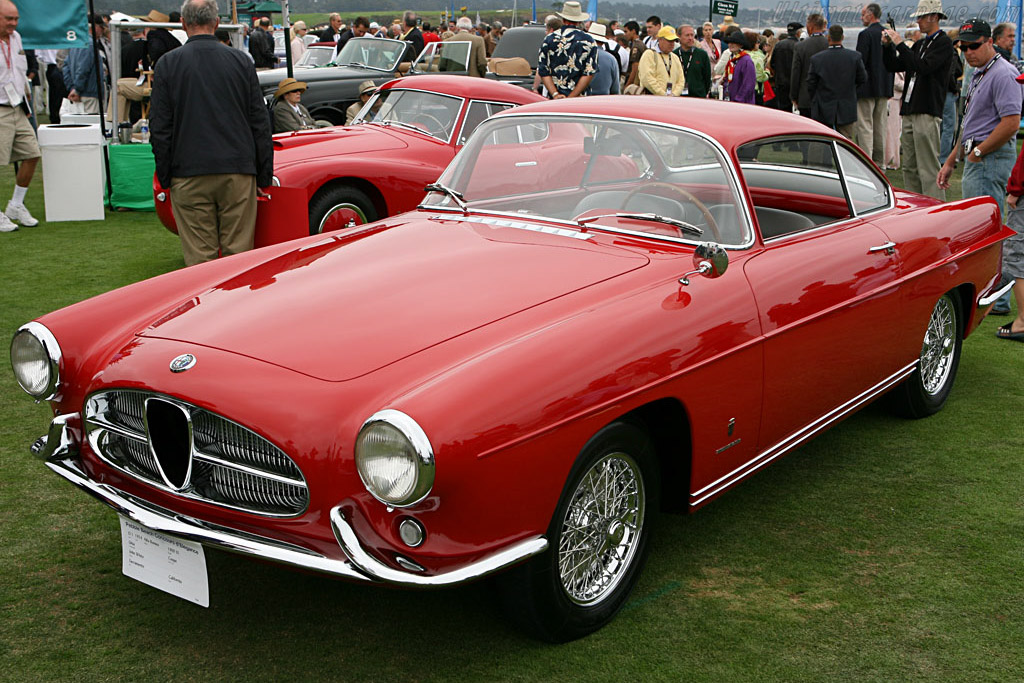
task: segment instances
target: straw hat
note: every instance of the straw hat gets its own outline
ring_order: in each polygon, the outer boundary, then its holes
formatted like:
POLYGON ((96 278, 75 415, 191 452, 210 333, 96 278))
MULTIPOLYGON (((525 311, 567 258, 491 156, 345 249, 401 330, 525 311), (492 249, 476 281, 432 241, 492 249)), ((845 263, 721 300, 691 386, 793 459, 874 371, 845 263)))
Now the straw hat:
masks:
POLYGON ((358 93, 360 97, 365 94, 372 94, 377 88, 377 87, 372 80, 366 80, 360 84, 358 93))
POLYGON ((725 15, 722 23, 718 25, 719 30, 724 30, 728 27, 738 25, 735 21, 733 15, 725 15))
POLYGON ((593 37, 602 41, 607 41, 607 30, 605 25, 598 22, 592 22, 589 27, 588 32, 593 37))
POLYGON ((141 18, 141 20, 156 23, 170 23, 170 16, 157 10, 153 9, 146 16, 141 18))
POLYGON ((947 15, 943 12, 941 0, 920 0, 915 13, 910 16, 917 18, 931 14, 938 14, 940 19, 948 19, 947 15))
POLYGON ((285 78, 279 83, 279 87, 274 94, 274 98, 279 98, 290 92, 297 91, 305 91, 307 88, 307 84, 292 78, 285 78))
POLYGON ((555 12, 556 15, 566 21, 577 23, 589 20, 591 15, 582 11, 580 1, 571 0, 564 3, 563 8, 561 12, 555 12))

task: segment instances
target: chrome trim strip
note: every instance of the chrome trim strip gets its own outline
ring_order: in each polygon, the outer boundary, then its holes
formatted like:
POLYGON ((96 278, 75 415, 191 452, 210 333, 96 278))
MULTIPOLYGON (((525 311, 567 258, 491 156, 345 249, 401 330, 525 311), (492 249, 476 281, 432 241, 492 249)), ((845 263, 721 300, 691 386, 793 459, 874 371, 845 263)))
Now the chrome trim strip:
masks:
POLYGON ((193 454, 194 458, 199 461, 214 464, 224 468, 290 485, 303 488, 307 488, 306 484, 304 479, 296 479, 283 475, 225 460, 219 457, 204 452, 198 449, 194 449, 193 454))
POLYGON ((92 481, 73 459, 77 444, 68 431, 66 423, 77 415, 58 416, 51 425, 51 438, 46 442, 62 441, 61 446, 53 448, 52 456, 44 463, 54 472, 123 515, 151 529, 220 549, 359 581, 377 581, 411 587, 447 586, 485 576, 544 551, 548 545, 546 538, 537 537, 515 544, 459 569, 432 576, 408 574, 385 566, 367 554, 338 506, 331 510, 332 527, 348 560, 333 559, 303 547, 215 524, 169 510, 111 486, 92 481), (58 438, 63 432, 68 438, 68 442, 58 438))
POLYGON ((528 223, 521 221, 504 220, 493 218, 460 215, 453 216, 430 216, 430 220, 446 220, 460 222, 477 223, 525 230, 568 237, 575 239, 586 240, 592 239, 592 235, 576 230, 570 230, 528 223))
POLYGON ((129 438, 145 444, 147 441, 145 434, 136 432, 123 426, 117 425, 106 419, 102 413, 98 413, 85 419, 86 431, 99 430, 109 431, 125 438, 129 438))
POLYGON ((413 575, 388 567, 367 553, 362 547, 352 527, 347 520, 340 506, 331 509, 331 520, 338 543, 355 568, 369 578, 391 584, 413 587, 424 586, 447 586, 482 577, 545 551, 549 542, 541 535, 515 544, 462 568, 431 576, 413 575))
POLYGON ((979 308, 985 307, 990 305, 1012 289, 1016 280, 1010 280, 1007 284, 994 291, 987 296, 979 298, 977 306, 979 308))
POLYGON ((915 360, 877 384, 817 419, 800 430, 767 449, 749 461, 704 487, 690 494, 691 499, 690 506, 695 506, 741 480, 775 459, 802 444, 817 434, 909 376, 917 367, 919 361, 915 360))

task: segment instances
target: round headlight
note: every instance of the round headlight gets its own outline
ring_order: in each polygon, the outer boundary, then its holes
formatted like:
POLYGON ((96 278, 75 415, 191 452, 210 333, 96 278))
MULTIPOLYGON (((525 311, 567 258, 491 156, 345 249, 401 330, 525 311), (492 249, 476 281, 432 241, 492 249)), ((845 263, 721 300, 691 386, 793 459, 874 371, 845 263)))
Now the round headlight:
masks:
POLYGON ((368 491, 376 498, 387 505, 397 507, 410 506, 422 500, 431 490, 434 479, 434 459, 431 445, 424 432, 414 420, 403 413, 393 410, 387 410, 377 413, 364 423, 357 438, 355 446, 355 458, 359 475, 368 491))
POLYGON ((22 389, 38 400, 49 400, 56 395, 59 379, 59 371, 61 356, 60 348, 51 332, 40 323, 33 322, 22 326, 16 333, 11 344, 11 364, 17 380, 22 389))

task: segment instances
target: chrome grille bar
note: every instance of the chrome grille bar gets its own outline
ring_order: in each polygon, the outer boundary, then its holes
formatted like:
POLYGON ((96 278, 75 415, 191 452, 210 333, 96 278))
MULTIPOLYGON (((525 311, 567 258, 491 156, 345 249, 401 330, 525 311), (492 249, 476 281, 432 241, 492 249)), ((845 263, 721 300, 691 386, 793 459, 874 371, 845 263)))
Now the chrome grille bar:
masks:
POLYGON ((86 400, 85 425, 92 449, 108 464, 140 480, 167 491, 146 436, 146 399, 154 397, 175 403, 188 412, 193 426, 195 443, 191 455, 194 467, 191 481, 184 490, 172 492, 183 497, 267 516, 293 516, 303 513, 308 505, 308 489, 300 469, 286 454, 261 436, 230 420, 182 401, 140 390, 111 390, 92 395, 86 400))

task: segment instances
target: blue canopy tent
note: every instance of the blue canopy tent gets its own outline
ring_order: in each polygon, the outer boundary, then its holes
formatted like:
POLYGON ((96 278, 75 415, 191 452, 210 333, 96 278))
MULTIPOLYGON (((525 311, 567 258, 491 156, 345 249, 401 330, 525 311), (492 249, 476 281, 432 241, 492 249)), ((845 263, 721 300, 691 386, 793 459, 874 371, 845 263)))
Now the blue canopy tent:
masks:
POLYGON ((1022 12, 1022 0, 998 0, 997 5, 996 23, 1009 22, 1016 26, 1016 35, 1015 44, 1012 52, 1019 60, 1021 52, 1022 12))

